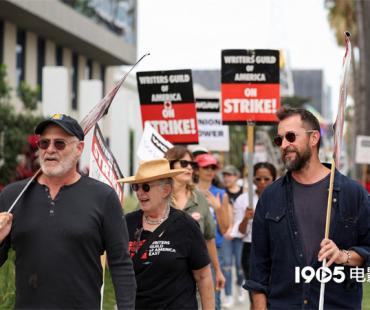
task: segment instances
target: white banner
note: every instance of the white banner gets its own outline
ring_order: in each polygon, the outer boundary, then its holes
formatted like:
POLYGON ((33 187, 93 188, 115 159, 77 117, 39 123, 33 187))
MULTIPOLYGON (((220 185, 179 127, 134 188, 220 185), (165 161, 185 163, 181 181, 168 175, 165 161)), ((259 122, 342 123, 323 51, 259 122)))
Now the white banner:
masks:
POLYGON ((95 127, 92 142, 91 154, 90 159, 90 167, 89 176, 100 181, 105 183, 111 186, 116 192, 121 202, 123 199, 123 189, 121 184, 117 182, 118 179, 123 178, 123 176, 113 155, 105 143, 105 142, 98 125, 96 123, 95 127))
POLYGON ((145 122, 145 126, 144 130, 138 149, 137 154, 140 160, 144 161, 156 159, 163 158, 168 149, 172 148, 174 146, 170 142, 164 139, 150 124, 150 122, 145 122))
POLYGON ((229 151, 230 147, 229 142, 229 130, 228 126, 222 124, 222 119, 220 111, 219 100, 214 98, 202 99, 196 99, 197 115, 198 125, 199 145, 206 147, 209 151, 229 151))

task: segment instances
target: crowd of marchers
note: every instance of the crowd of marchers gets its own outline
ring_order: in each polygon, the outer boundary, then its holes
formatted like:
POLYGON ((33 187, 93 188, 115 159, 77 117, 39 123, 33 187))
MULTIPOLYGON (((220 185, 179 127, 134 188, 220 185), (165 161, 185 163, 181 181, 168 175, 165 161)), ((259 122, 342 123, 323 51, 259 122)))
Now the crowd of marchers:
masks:
POLYGON ((277 112, 278 124, 274 143, 280 150, 285 172, 281 175, 270 162, 257 162, 249 173, 253 173, 253 184, 250 188, 235 165, 224 165, 214 154, 201 147, 190 150, 184 146, 175 146, 167 151, 163 158, 141 162, 135 174, 117 181, 129 185, 139 201, 137 210, 124 215, 121 202, 112 187, 78 172, 78 162, 84 149, 84 132, 76 120, 66 115, 58 114, 39 123, 35 129, 35 140, 31 141, 38 158, 37 162, 41 170, 21 196, 12 212, 6 212, 26 185, 36 167, 31 167, 24 179, 5 186, 0 193, 0 267, 7 260, 9 249, 15 250, 16 286, 15 309, 100 309, 103 268, 100 258, 103 253, 107 252, 107 263, 112 279, 118 309, 213 309, 230 308, 236 303, 246 303, 248 298, 252 309, 315 309, 319 308, 320 277, 313 277, 311 281, 297 281, 296 267, 319 269, 323 264, 334 272, 339 267, 345 273, 342 281, 330 281, 325 284, 324 309, 361 309, 362 295, 362 282, 350 277, 351 268, 370 268, 370 209, 368 192, 360 185, 319 159, 321 135, 319 122, 313 114, 303 109, 282 108, 277 112), (332 197, 329 234, 325 237, 328 197, 332 197), (330 193, 330 181, 333 175, 334 182, 330 193))

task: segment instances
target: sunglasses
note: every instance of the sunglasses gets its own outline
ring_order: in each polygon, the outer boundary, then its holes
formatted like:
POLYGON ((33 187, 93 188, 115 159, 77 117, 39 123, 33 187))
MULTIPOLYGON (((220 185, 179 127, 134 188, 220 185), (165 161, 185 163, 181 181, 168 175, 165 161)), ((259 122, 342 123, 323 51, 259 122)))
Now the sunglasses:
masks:
POLYGON ((172 166, 175 162, 179 162, 181 167, 182 168, 186 168, 190 165, 192 169, 196 169, 198 168, 198 164, 196 162, 185 160, 175 160, 171 162, 172 164, 172 166))
POLYGON ((149 192, 153 186, 157 185, 164 184, 163 182, 153 182, 151 183, 133 184, 131 184, 131 189, 135 192, 137 192, 141 187, 144 192, 149 192))
POLYGON ((261 182, 262 180, 266 182, 270 181, 273 179, 270 177, 256 177, 253 179, 257 182, 261 182))
POLYGON ((202 169, 207 170, 213 170, 214 171, 218 169, 219 168, 215 165, 209 165, 207 166, 201 167, 202 169))
POLYGON ((77 142, 75 141, 70 141, 68 142, 62 139, 52 139, 54 140, 48 139, 40 139, 37 143, 38 148, 44 150, 48 149, 51 143, 53 142, 53 146, 58 150, 60 151, 65 149, 66 145, 70 143, 77 142))
MULTIPOLYGON (((294 132, 290 131, 288 131, 284 136, 278 135, 273 140, 275 145, 279 147, 282 145, 284 137, 289 143, 293 143, 298 135, 294 132)), ((305 133, 311 133, 317 130, 306 130, 305 133)))

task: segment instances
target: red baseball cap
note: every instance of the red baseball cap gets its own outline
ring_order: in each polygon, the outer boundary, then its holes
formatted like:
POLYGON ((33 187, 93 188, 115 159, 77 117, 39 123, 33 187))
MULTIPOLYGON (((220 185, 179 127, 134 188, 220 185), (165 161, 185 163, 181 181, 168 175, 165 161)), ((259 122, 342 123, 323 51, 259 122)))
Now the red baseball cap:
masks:
POLYGON ((199 167, 204 167, 212 165, 217 165, 215 166, 219 167, 218 163, 216 159, 213 155, 209 154, 201 154, 196 157, 195 161, 198 163, 199 167))

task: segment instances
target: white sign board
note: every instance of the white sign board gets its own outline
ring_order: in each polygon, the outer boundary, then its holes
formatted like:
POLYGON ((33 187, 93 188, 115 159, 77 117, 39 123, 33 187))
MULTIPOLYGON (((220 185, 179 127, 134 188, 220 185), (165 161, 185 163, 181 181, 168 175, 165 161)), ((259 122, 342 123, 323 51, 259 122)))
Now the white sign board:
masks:
POLYGON ((356 153, 355 162, 358 164, 370 164, 370 136, 362 136, 360 135, 356 137, 356 153))
POLYGON ((144 161, 156 159, 163 158, 168 149, 172 148, 174 146, 170 142, 166 140, 151 126, 149 121, 145 122, 145 126, 143 134, 138 148, 137 154, 140 160, 144 161))
POLYGON ((204 99, 203 98, 196 99, 197 115, 198 125, 199 145, 204 147, 211 151, 229 151, 230 147, 229 142, 229 130, 228 126, 222 124, 222 119, 221 117, 219 99, 211 98, 204 99))

